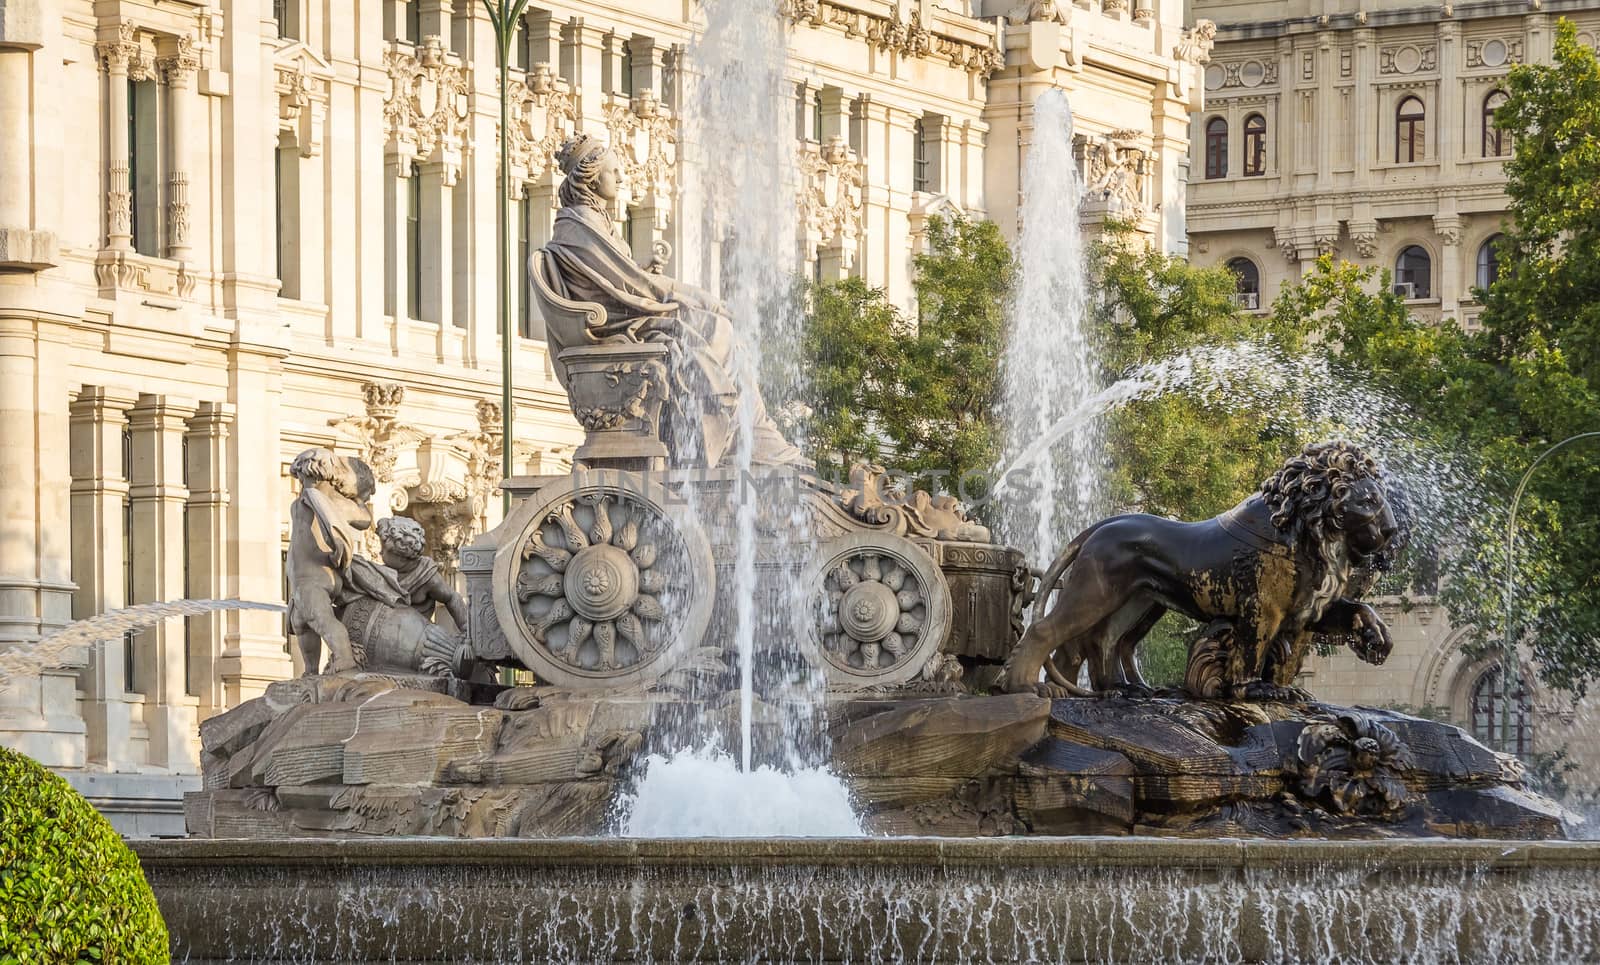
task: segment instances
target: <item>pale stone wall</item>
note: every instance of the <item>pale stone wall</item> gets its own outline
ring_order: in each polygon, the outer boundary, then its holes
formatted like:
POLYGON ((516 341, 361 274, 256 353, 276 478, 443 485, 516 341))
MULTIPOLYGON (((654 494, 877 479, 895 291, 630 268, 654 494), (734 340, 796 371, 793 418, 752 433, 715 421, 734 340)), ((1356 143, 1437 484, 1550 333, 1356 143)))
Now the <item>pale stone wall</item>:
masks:
POLYGON ((1311 5, 1295 0, 1264 5, 1233 0, 1199 0, 1194 13, 1218 23, 1216 45, 1205 71, 1206 107, 1194 119, 1190 162, 1193 172, 1188 219, 1195 262, 1211 266, 1246 257, 1259 270, 1261 310, 1322 253, 1393 271, 1403 249, 1418 245, 1430 260, 1428 294, 1417 288, 1411 307, 1422 317, 1449 316, 1469 324, 1481 309, 1472 296, 1482 246, 1499 231, 1506 211, 1504 163, 1510 142, 1485 138, 1483 108, 1514 63, 1548 61, 1556 17, 1572 18, 1589 45, 1600 32, 1600 9, 1585 0, 1558 0, 1525 6, 1491 2, 1420 6, 1399 1, 1311 5), (1417 98, 1425 115, 1421 145, 1397 159, 1398 113, 1407 98, 1417 98), (1207 169, 1207 127, 1218 117, 1227 123, 1226 174, 1207 169), (1246 123, 1253 114, 1266 121, 1264 161, 1259 174, 1248 173, 1246 123))
MULTIPOLYGON (((499 357, 496 254, 498 89, 491 27, 476 0, 421 0, 319 5, 303 0, 7 0, 0 8, 0 648, 33 640, 72 620, 133 603, 189 596, 281 600, 292 455, 314 444, 362 454, 379 468, 378 513, 406 512, 426 524, 438 556, 497 520, 499 357)), ((1122 133, 1110 152, 1114 208, 1168 249, 1182 250, 1187 111, 1200 102, 1197 46, 1185 48, 1179 0, 1098 0, 1060 7, 1057 20, 1007 0, 790 0, 797 152, 806 173, 795 269, 821 277, 860 276, 911 309, 910 266, 928 215, 953 210, 995 218, 1012 233, 1031 99, 1053 84, 1070 92, 1082 133, 1122 133)), ((0 739, 67 773, 129 832, 181 831, 176 799, 198 774, 196 724, 297 670, 278 615, 248 612, 193 618, 99 644, 0 692, 0 739)), ((530 7, 512 73, 511 181, 517 259, 548 237, 556 203, 552 150, 575 129, 604 134, 623 149, 630 174, 618 220, 642 260, 659 240, 684 249, 676 207, 685 144, 678 143, 690 6, 678 0, 540 0, 530 7)), ((515 463, 530 472, 561 471, 580 438, 552 372, 536 310, 514 305, 515 463)))

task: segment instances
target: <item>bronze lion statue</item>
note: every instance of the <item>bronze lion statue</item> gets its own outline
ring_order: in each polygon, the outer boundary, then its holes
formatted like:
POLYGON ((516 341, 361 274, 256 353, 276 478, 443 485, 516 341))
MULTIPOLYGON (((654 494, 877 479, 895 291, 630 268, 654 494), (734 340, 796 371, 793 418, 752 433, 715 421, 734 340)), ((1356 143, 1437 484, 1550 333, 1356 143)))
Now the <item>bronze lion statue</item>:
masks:
POLYGON ((1308 445, 1238 506, 1208 521, 1188 523, 1138 513, 1103 519, 1077 536, 1055 561, 1040 584, 1034 620, 1008 658, 1001 684, 1006 691, 1077 697, 1108 690, 1148 690, 1133 659, 1136 646, 1170 608, 1208 625, 1191 650, 1186 687, 1197 696, 1251 699, 1302 699, 1292 683, 1316 635, 1345 639, 1361 660, 1380 665, 1393 648, 1388 629, 1373 608, 1356 600, 1393 556, 1402 527, 1377 463, 1351 443, 1338 441, 1308 445), (1093 691, 1085 691, 1075 683, 1086 663, 1093 691), (1039 682, 1048 663, 1053 683, 1039 682), (1060 589, 1050 609, 1050 588, 1060 589))

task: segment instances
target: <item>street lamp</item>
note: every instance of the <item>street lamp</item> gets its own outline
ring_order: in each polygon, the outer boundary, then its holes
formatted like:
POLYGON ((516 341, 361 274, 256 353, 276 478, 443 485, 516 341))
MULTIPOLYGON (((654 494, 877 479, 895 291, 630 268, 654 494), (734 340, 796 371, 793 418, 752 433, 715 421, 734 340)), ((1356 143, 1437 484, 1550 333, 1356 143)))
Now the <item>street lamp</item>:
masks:
MULTIPOLYGON (((512 373, 511 288, 515 274, 510 263, 510 205, 507 139, 508 129, 508 73, 512 46, 518 25, 530 0, 482 0, 495 33, 499 90, 499 225, 498 254, 502 280, 500 286, 498 308, 502 355, 502 478, 508 478, 513 474, 514 414, 512 373)), ((510 491, 502 487, 503 513, 508 516, 511 508, 510 491)))
POLYGON ((1505 631, 1502 678, 1503 694, 1501 721, 1502 725, 1502 739, 1508 739, 1511 732, 1511 702, 1519 682, 1519 673, 1515 650, 1515 631, 1513 617, 1514 552, 1517 512, 1523 494, 1536 468, 1548 457, 1571 443, 1590 438, 1600 438, 1600 430, 1573 435, 1549 447, 1532 462, 1521 478, 1515 490, 1507 522, 1505 588, 1505 631))

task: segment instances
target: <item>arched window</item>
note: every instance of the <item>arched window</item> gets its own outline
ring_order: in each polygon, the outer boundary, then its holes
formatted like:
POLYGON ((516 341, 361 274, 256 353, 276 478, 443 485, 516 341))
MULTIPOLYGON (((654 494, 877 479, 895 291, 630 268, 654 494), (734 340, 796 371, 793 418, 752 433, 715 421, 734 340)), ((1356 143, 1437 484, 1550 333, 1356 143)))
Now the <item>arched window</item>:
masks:
POLYGON ((1214 117, 1207 123, 1205 131, 1205 179, 1217 179, 1227 177, 1228 129, 1226 120, 1220 117, 1214 117))
POLYGON ((1499 665, 1485 671, 1473 685, 1470 702, 1471 725, 1474 737, 1491 749, 1521 755, 1531 752, 1531 708, 1529 698, 1520 678, 1515 693, 1509 695, 1509 720, 1507 719, 1508 697, 1499 665))
POLYGON ((1488 289, 1497 281, 1500 270, 1500 261, 1497 246, 1503 236, 1497 234, 1484 241, 1478 250, 1476 264, 1476 283, 1479 288, 1488 289))
POLYGON ((1267 145, 1266 141, 1267 125, 1262 114, 1251 114, 1244 121, 1244 163, 1243 174, 1247 177, 1264 175, 1266 171, 1266 159, 1267 145))
POLYGON ((1243 257, 1237 257, 1227 262, 1225 267, 1236 276, 1235 303, 1241 308, 1248 310, 1257 310, 1260 306, 1260 285, 1259 270, 1251 260, 1243 257))
POLYGON ((1419 98, 1412 96, 1404 99, 1398 107, 1396 117, 1396 163, 1411 163, 1425 160, 1426 155, 1425 142, 1425 111, 1423 103, 1419 98))
POLYGON ((1495 111, 1508 100, 1508 95, 1503 91, 1497 89, 1488 94, 1483 103, 1482 116, 1482 156, 1486 158, 1506 156, 1511 153, 1512 139, 1510 134, 1499 129, 1495 123, 1495 111))
POLYGON ((1431 260, 1426 250, 1419 246, 1414 245, 1404 248, 1400 253, 1395 264, 1395 292, 1408 299, 1423 299, 1431 297, 1431 260))

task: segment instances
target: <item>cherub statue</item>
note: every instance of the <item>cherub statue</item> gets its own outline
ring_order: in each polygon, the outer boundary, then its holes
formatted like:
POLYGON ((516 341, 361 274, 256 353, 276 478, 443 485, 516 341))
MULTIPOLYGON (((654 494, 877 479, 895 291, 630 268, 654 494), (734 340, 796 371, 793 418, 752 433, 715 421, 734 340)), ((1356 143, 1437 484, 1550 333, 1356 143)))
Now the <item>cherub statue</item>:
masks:
POLYGON ((367 597, 389 606, 399 606, 409 598, 393 573, 358 554, 359 532, 373 525, 369 502, 376 487, 371 468, 359 458, 338 456, 326 448, 311 448, 299 454, 291 465, 290 474, 301 483, 301 492, 290 508, 291 531, 287 565, 290 591, 288 613, 291 632, 296 635, 307 676, 318 672, 324 642, 329 650, 328 672, 356 670, 360 663, 346 627, 340 620, 339 610, 357 597, 367 597))
POLYGON ((468 616, 465 601, 444 578, 437 563, 423 555, 426 539, 422 525, 407 517, 387 517, 377 521, 376 532, 381 544, 383 564, 396 574, 401 589, 406 595, 404 602, 416 609, 423 617, 432 619, 435 605, 443 605, 458 631, 466 630, 468 616))

